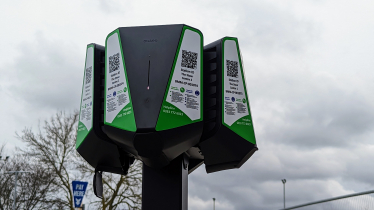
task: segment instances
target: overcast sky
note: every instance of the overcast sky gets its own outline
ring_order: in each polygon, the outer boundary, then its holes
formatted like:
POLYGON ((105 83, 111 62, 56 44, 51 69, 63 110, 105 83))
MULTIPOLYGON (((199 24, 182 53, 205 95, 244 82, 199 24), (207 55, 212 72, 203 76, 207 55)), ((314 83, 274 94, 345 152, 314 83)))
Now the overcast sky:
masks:
POLYGON ((0 117, 0 144, 6 143, 9 154, 15 146, 23 146, 15 137, 15 132, 27 127, 37 128, 38 123, 60 110, 72 111, 79 108, 83 74, 86 45, 90 43, 104 44, 106 36, 118 27, 183 23, 200 29, 204 36, 204 45, 226 36, 238 37, 243 56, 249 98, 259 150, 239 169, 208 174, 202 166, 189 176, 189 209, 212 210, 212 198, 216 197, 216 210, 279 209, 283 206, 283 191, 281 179, 287 179, 286 190, 288 206, 346 194, 374 189, 374 50, 374 1, 370 0, 283 0, 248 0, 238 1, 202 0, 169 1, 71 0, 59 1, 14 0, 0 2, 0 117))

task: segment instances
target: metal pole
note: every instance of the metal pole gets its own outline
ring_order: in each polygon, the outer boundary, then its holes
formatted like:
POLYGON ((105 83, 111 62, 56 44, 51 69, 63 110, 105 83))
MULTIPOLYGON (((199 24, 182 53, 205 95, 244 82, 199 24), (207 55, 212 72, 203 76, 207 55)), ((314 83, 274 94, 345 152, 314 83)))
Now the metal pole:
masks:
POLYGON ((286 179, 283 179, 281 180, 283 184, 283 191, 284 197, 283 195, 284 199, 284 210, 286 208, 285 201, 285 187, 286 179))
POLYGON ((171 162, 168 166, 160 169, 155 169, 148 166, 143 163, 142 195, 142 210, 166 209, 179 210, 188 210, 188 166, 189 160, 187 155, 182 154, 171 162))
POLYGON ((215 210, 215 200, 217 199, 213 198, 213 210, 215 210))
POLYGON ((14 195, 13 206, 13 210, 16 210, 16 203, 17 193, 16 189, 17 185, 18 172, 15 172, 15 176, 14 189, 14 195))
POLYGON ((285 203, 285 183, 283 183, 283 185, 284 191, 283 189, 284 193, 283 192, 284 195, 284 208, 286 208, 285 203))

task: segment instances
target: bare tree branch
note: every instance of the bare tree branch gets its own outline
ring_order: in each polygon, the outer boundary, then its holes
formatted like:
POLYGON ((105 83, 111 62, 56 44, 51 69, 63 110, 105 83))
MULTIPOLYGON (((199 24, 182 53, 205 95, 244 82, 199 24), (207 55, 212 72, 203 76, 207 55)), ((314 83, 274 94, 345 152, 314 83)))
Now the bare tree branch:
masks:
MULTIPOLYGON (((36 133, 30 128, 25 128, 21 134, 16 134, 19 139, 26 143, 27 147, 24 149, 19 149, 20 153, 33 160, 39 168, 34 168, 38 173, 38 177, 31 176, 27 177, 27 182, 22 183, 22 188, 28 189, 33 193, 26 195, 25 193, 19 196, 19 202, 28 209, 40 209, 37 193, 43 193, 53 198, 49 200, 43 200, 44 205, 49 205, 47 209, 52 205, 54 208, 74 210, 73 195, 71 185, 71 180, 91 180, 95 171, 77 152, 75 148, 75 144, 77 132, 78 116, 78 112, 76 111, 70 115, 63 112, 58 112, 47 121, 45 121, 43 127, 39 126, 36 133), (43 185, 40 183, 48 183, 43 185)), ((141 209, 141 195, 142 165, 140 161, 135 161, 133 165, 130 167, 128 175, 122 176, 115 174, 103 173, 104 197, 102 200, 91 201, 95 205, 95 209, 104 209, 113 210, 119 208, 141 209)), ((10 195, 12 188, 9 184, 12 180, 12 176, 4 176, 4 182, 9 183, 5 187, 4 196, 10 195)), ((0 210, 3 203, 8 201, 0 199, 0 210)), ((2 183, 0 179, 0 187, 2 187, 2 183)))

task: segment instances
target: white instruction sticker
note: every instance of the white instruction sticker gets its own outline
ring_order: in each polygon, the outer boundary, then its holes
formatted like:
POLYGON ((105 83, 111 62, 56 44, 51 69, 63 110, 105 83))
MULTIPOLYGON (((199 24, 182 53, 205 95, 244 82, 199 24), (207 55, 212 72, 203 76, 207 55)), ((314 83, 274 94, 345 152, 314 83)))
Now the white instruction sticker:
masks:
POLYGON ((128 86, 124 70, 124 67, 122 59, 122 53, 118 35, 117 31, 107 38, 106 47, 106 95, 105 106, 106 104, 105 117, 105 122, 112 123, 121 110, 130 102, 129 95, 128 86))
POLYGON ((224 87, 223 93, 224 117, 224 123, 230 126, 235 122, 241 118, 245 116, 249 115, 247 104, 248 104, 248 100, 246 97, 246 91, 243 83, 243 79, 241 67, 239 60, 237 46, 235 40, 225 40, 224 43, 224 59, 223 63, 224 67, 223 77, 224 87))
MULTIPOLYGON (((91 46, 87 48, 87 49, 84 78, 82 94, 81 98, 80 119, 79 119, 81 123, 83 123, 87 130, 88 132, 92 127, 93 105, 93 86, 94 64, 94 48, 95 47, 91 46)), ((83 129, 85 128, 80 128, 83 129)), ((78 132, 80 131, 79 129, 78 132)))
POLYGON ((173 75, 171 79, 167 96, 166 101, 178 108, 193 121, 201 118, 201 109, 200 104, 201 98, 201 55, 201 39, 200 35, 196 32, 188 29, 186 29, 184 34, 177 59, 174 69, 173 75))

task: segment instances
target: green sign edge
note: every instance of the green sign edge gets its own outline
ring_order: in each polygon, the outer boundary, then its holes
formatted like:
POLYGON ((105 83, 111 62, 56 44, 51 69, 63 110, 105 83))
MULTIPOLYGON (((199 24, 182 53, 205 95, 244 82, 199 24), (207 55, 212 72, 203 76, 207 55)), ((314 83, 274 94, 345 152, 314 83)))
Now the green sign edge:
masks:
MULTIPOLYGON (((240 64, 240 68, 242 75, 242 79, 245 91, 245 96, 247 100, 246 105, 247 103, 248 114, 251 119, 251 126, 254 134, 254 128, 252 116, 251 111, 249 105, 249 99, 247 95, 246 81, 244 75, 242 63, 241 53, 239 48, 238 39, 235 37, 224 37, 222 40, 222 84, 223 82, 222 89, 222 97, 224 97, 224 59, 224 45, 225 41, 230 40, 235 41, 238 55, 238 59, 240 64)), ((224 100, 222 100, 222 124, 224 125, 231 130, 231 126, 227 125, 224 121, 224 100)), ((254 142, 252 142, 248 139, 245 139, 248 141, 252 143, 256 144, 256 139, 254 135, 254 142)), ((234 123, 238 121, 244 117, 240 118, 236 121, 234 123)), ((234 131, 236 133, 240 136, 243 136, 241 135, 234 131)))
POLYGON ((122 47, 121 37, 120 36, 119 29, 117 29, 107 35, 105 42, 105 61, 104 59, 105 67, 105 83, 104 90, 105 88, 104 102, 104 123, 105 125, 109 125, 113 127, 115 127, 119 129, 135 132, 137 130, 135 118, 133 108, 130 90, 126 68, 123 50, 122 47), (127 129, 121 128, 115 125, 106 122, 106 106, 107 86, 107 82, 106 78, 107 74, 107 64, 106 60, 107 50, 107 39, 115 33, 117 33, 119 41, 119 43, 121 51, 121 55, 124 69, 124 73, 125 75, 128 88, 129 99, 131 104, 131 108, 132 114, 134 121, 135 129, 127 129))
MULTIPOLYGON (((176 127, 173 127, 164 129, 162 128, 160 129, 159 121, 159 117, 161 113, 162 109, 163 106, 166 101, 167 96, 171 81, 174 73, 175 67, 178 57, 180 50, 181 44, 183 40, 184 34, 187 29, 195 32, 199 34, 200 36, 200 56, 201 54, 200 63, 200 69, 201 67, 200 76, 200 119, 192 121, 189 124, 197 122, 199 122, 203 120, 203 108, 202 110, 203 104, 203 34, 197 29, 184 25, 181 33, 176 53, 175 54, 174 60, 171 72, 170 73, 168 82, 167 87, 166 87, 163 101, 161 105, 155 130, 158 131, 166 130, 174 128, 176 127)), ((185 124, 183 125, 189 125, 185 124)), ((175 126, 178 127, 180 126, 175 126)))
MULTIPOLYGON (((87 132, 82 140, 81 139, 78 145, 78 142, 79 122, 81 122, 80 119, 82 104, 82 98, 84 86, 85 75, 86 71, 87 53, 87 52, 90 47, 94 48, 94 44, 89 44, 88 46, 87 44, 86 53, 85 64, 84 71, 82 87, 81 98, 80 108, 78 122, 77 134, 76 141, 76 150, 80 146, 86 137, 88 133, 92 130, 93 126, 93 120, 92 118, 91 124, 91 128, 87 132)), ((93 69, 92 74, 94 78, 95 71, 95 67, 94 64, 95 64, 93 61, 93 69)), ((92 106, 91 117, 93 114, 93 110, 94 102, 92 106)), ((95 51, 93 48, 93 58, 95 55, 95 51)), ((93 79, 92 81, 93 87, 94 87, 94 81, 93 79)), ((91 91, 92 97, 92 101, 94 97, 91 91)), ((92 91, 94 91, 93 88, 92 87, 92 91)))

